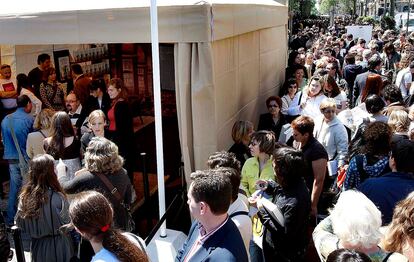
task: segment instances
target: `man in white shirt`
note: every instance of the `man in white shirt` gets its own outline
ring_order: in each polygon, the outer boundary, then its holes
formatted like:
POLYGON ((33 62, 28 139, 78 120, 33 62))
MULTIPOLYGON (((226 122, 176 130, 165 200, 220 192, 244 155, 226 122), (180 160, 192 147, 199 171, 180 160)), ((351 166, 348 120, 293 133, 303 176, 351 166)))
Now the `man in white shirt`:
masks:
POLYGON ((190 229, 187 239, 177 254, 175 261, 180 262, 191 262, 202 261, 219 262, 223 261, 236 262, 248 262, 247 252, 243 244, 243 240, 239 231, 232 220, 228 216, 227 212, 231 199, 232 186, 229 178, 222 175, 220 170, 215 169, 213 170, 197 171, 190 176, 192 180, 187 194, 188 198, 187 202, 191 215, 195 220, 190 229))
POLYGON ((412 61, 409 66, 409 67, 403 69, 399 72, 398 73, 396 79, 396 86, 398 86, 401 91, 402 96, 403 98, 407 96, 409 94, 410 88, 412 81, 412 74, 414 74, 414 61, 412 61))
POLYGON ((222 174, 229 177, 232 184, 232 201, 228 211, 229 216, 236 225, 239 230, 243 240, 246 250, 249 250, 249 243, 252 236, 252 223, 251 219, 248 214, 249 210, 247 197, 239 192, 240 182, 241 178, 240 169, 241 171, 240 163, 236 158, 235 154, 225 151, 217 152, 211 154, 207 162, 208 167, 212 169, 217 169, 218 167, 222 174))
POLYGON ((4 64, 0 66, 0 98, 2 105, 3 109, 8 113, 12 112, 16 109, 17 105, 16 101, 17 95, 17 87, 15 79, 11 78, 12 74, 10 65, 4 64))

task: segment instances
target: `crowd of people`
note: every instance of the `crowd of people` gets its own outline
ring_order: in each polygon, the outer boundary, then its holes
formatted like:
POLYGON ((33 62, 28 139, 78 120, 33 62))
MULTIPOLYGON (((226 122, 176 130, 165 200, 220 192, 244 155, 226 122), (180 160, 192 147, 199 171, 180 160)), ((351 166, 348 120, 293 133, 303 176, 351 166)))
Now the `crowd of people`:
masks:
MULTIPOLYGON (((387 30, 374 30, 371 39, 355 38, 336 27, 326 30, 313 26, 304 28, 292 40, 284 83, 278 95, 268 97, 265 102, 268 112, 259 116, 257 128, 251 121, 239 120, 234 123, 231 134, 234 142, 230 149, 212 154, 207 161, 207 169, 193 172, 187 194, 189 210, 194 220, 185 243, 178 251, 176 261, 312 261, 312 257, 322 261, 414 261, 413 207, 414 197, 414 36, 387 30)), ((56 72, 50 65, 50 56, 43 54, 38 58, 38 66, 27 75, 19 74, 15 84, 8 64, 0 67, 0 97, 2 104, 2 136, 11 178, 6 223, 10 225, 15 223, 31 236, 31 253, 35 262, 47 257, 54 261, 69 261, 72 257, 87 254, 92 261, 147 261, 148 257, 139 238, 121 231, 131 231, 128 206, 133 201, 131 143, 133 138, 132 119, 121 79, 91 80, 83 75, 80 65, 72 64, 73 90, 64 90, 56 80, 56 72)))
POLYGON ((3 159, 8 161, 10 177, 7 211, 4 215, 4 223, 8 226, 17 225, 30 238, 31 261, 69 261, 77 257, 84 261, 99 261, 103 258, 112 258, 104 261, 147 261, 144 247, 138 238, 118 230, 129 232, 133 230, 133 222, 129 208, 135 199, 135 192, 133 186, 133 121, 126 90, 121 79, 113 78, 107 82, 103 79, 91 79, 83 74, 82 67, 78 64, 71 64, 72 81, 65 86, 57 81, 56 70, 52 67, 49 54, 39 54, 38 59, 38 66, 26 74, 21 73, 14 77, 10 65, 4 64, 0 66, 1 135, 4 151, 3 159), (59 230, 65 225, 69 229, 65 231, 59 230))
POLYGON ((194 172, 188 195, 190 211, 195 219, 187 241, 179 252, 178 261, 201 261, 200 257, 207 257, 213 261, 220 255, 231 261, 414 261, 412 206, 414 186, 414 100, 414 34, 408 35, 387 30, 373 30, 372 39, 355 38, 335 27, 324 30, 313 26, 304 28, 292 40, 285 76, 285 82, 278 95, 268 97, 265 102, 268 112, 259 116, 257 128, 251 121, 239 120, 234 123, 232 130, 233 144, 229 150, 213 154, 207 162, 209 170, 194 172), (222 184, 228 177, 234 193, 230 196, 216 190, 228 190, 222 184), (228 217, 232 220, 239 232, 230 227, 228 217), (218 252, 206 252, 213 244, 218 252), (240 211, 234 216, 235 202, 240 211), (241 252, 240 247, 244 244, 246 252, 241 252), (225 197, 227 210, 222 206, 225 197), (215 177, 220 174, 222 181, 215 177))

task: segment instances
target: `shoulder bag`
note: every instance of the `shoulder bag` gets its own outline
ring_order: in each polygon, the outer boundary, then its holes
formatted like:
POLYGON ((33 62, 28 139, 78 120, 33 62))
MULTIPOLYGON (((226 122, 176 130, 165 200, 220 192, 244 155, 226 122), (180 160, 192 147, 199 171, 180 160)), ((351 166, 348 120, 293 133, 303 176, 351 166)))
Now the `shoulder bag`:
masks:
POLYGON ((19 157, 19 163, 20 173, 24 181, 26 180, 27 174, 29 170, 29 166, 21 151, 17 138, 15 134, 12 122, 12 116, 9 116, 8 122, 14 144, 18 153, 19 157))
POLYGON ((97 173, 98 178, 104 183, 107 188, 115 198, 124 208, 126 213, 125 230, 125 231, 130 232, 131 232, 136 229, 135 228, 135 223, 132 217, 132 216, 129 204, 125 204, 123 200, 121 195, 116 187, 113 186, 113 185, 108 178, 104 175, 100 173, 97 173))

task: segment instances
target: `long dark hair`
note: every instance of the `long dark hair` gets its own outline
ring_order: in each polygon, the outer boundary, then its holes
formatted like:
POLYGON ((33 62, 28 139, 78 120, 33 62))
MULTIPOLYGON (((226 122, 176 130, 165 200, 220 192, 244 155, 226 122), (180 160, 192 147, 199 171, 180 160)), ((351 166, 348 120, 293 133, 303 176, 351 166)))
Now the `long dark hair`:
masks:
POLYGON ((17 86, 17 94, 20 95, 22 88, 25 88, 30 87, 30 83, 29 79, 27 75, 23 73, 21 73, 16 76, 17 86))
POLYGON ((118 260, 125 262, 133 262, 148 261, 147 255, 117 230, 110 227, 113 221, 113 210, 108 200, 102 194, 95 191, 85 191, 78 194, 71 203, 69 209, 69 215, 71 219, 71 223, 81 232, 92 237, 97 241, 102 242, 103 247, 114 254, 118 260))
POLYGON ((69 117, 67 113, 62 111, 58 111, 60 112, 56 112, 52 119, 51 132, 51 137, 50 144, 46 146, 46 152, 52 155, 56 159, 61 157, 62 152, 64 148, 64 138, 67 137, 75 136, 74 130, 71 122, 69 117))
POLYGON ((23 188, 20 197, 21 204, 19 216, 23 218, 39 218, 41 206, 48 201, 48 190, 49 188, 55 192, 60 193, 65 196, 64 192, 57 179, 54 169, 54 161, 53 157, 47 154, 44 154, 35 156, 30 162, 30 166, 28 174, 28 182, 23 188))
POLYGON ((331 97, 334 98, 340 94, 340 90, 335 80, 331 75, 327 74, 323 76, 323 79, 325 83, 323 88, 323 92, 327 97, 331 97), (327 90, 326 92, 326 88, 329 84, 332 88, 332 89, 330 96, 327 90))

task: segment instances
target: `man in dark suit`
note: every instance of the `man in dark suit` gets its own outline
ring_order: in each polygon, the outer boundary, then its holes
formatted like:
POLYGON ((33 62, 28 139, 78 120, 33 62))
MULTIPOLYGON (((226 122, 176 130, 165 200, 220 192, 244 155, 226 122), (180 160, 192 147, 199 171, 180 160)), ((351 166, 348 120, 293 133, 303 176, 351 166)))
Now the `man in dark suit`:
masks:
POLYGON ((179 262, 183 261, 190 262, 203 261, 220 262, 224 261, 229 262, 247 262, 248 260, 246 249, 239 231, 231 219, 230 220, 227 213, 231 200, 231 183, 228 177, 222 175, 220 169, 215 170, 197 171, 191 175, 192 182, 188 191, 188 203, 190 211, 195 220, 191 228, 187 239, 182 248, 179 250, 175 261, 179 262))
POLYGON ((72 93, 68 94, 65 101, 67 112, 71 120, 72 124, 76 129, 76 133, 79 138, 81 137, 81 129, 84 123, 86 118, 89 114, 90 113, 88 109, 82 106, 79 99, 77 98, 76 94, 72 92, 72 93))
POLYGON ((75 64, 71 65, 71 70, 74 87, 73 86, 73 91, 76 95, 82 105, 85 105, 88 98, 90 94, 89 85, 91 81, 91 79, 83 74, 83 70, 81 66, 78 64, 75 64))
POLYGON ((90 92, 90 96, 87 101, 88 108, 89 107, 94 109, 92 110, 98 109, 102 110, 106 116, 108 111, 111 106, 111 100, 107 92, 106 93, 106 88, 105 81, 102 79, 95 79, 97 80, 92 80, 89 86, 90 92))
POLYGON ((368 61, 368 71, 360 74, 356 77, 353 88, 352 93, 351 107, 354 107, 358 98, 361 94, 365 86, 368 75, 375 74, 381 75, 380 74, 380 72, 382 64, 382 59, 377 55, 373 55, 368 61))

